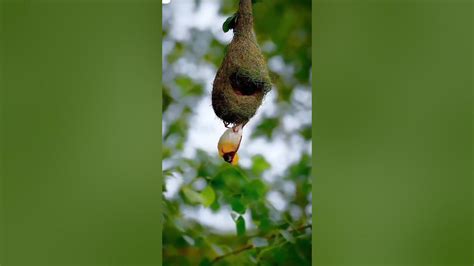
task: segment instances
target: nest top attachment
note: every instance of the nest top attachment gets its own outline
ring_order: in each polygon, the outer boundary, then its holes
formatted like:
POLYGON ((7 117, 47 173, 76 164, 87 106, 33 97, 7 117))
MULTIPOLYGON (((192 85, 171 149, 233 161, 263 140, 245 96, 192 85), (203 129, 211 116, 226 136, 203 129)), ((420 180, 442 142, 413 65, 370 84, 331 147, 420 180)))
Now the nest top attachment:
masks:
POLYGON ((230 44, 228 45, 227 52, 214 80, 212 95, 212 105, 215 112, 218 117, 223 120, 225 124, 239 124, 246 123, 250 118, 254 116, 257 110, 262 103, 264 96, 270 91, 272 86, 265 60, 257 43, 253 29, 252 0, 241 0, 239 4, 239 9, 236 15, 236 19, 234 29, 234 36, 230 44))

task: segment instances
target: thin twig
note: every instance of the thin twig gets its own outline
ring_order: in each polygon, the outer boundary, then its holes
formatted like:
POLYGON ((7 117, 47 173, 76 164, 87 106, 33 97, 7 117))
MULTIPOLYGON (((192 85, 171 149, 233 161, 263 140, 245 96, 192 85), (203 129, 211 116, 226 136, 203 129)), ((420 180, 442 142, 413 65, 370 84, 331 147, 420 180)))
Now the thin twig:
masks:
MULTIPOLYGON (((218 256, 212 260, 211 264, 213 264, 225 258, 226 257, 238 254, 244 251, 255 248, 256 247, 252 244, 247 244, 240 248, 220 256, 218 256)), ((313 226, 310 224, 306 225, 304 225, 297 228, 291 229, 287 231, 290 232, 302 231, 308 228, 310 228, 313 226)), ((269 240, 270 240, 274 238, 276 235, 277 234, 273 234, 265 238, 269 240)))
POLYGON ((294 229, 290 229, 289 232, 301 231, 308 228, 312 228, 312 224, 306 224, 308 225, 304 225, 294 229))
POLYGON ((238 249, 233 251, 217 257, 211 262, 214 263, 215 263, 224 258, 228 256, 234 255, 242 252, 246 250, 248 250, 254 248, 254 245, 252 244, 248 244, 238 249))

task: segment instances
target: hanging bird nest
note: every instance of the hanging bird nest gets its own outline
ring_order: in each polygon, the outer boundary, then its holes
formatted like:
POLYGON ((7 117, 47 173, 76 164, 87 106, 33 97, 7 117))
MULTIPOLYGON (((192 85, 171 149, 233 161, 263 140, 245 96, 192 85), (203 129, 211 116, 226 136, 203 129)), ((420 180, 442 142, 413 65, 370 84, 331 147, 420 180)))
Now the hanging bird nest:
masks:
POLYGON ((245 123, 254 115, 261 104, 264 97, 271 89, 272 85, 264 58, 258 45, 253 30, 252 0, 241 0, 239 4, 239 9, 235 16, 234 36, 227 48, 227 52, 223 61, 217 72, 213 85, 212 98, 212 105, 216 115, 220 118, 227 124, 238 124, 245 123))

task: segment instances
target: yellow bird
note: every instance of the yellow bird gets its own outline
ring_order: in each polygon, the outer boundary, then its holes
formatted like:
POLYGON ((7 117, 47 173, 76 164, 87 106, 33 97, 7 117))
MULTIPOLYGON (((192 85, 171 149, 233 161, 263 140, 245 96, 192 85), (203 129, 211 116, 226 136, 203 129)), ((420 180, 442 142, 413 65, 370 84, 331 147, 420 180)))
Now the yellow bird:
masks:
POLYGON ((218 151, 220 156, 227 162, 233 165, 237 165, 239 158, 237 152, 239 148, 242 137, 243 128, 244 124, 240 124, 226 130, 222 135, 219 140, 218 145, 218 151))

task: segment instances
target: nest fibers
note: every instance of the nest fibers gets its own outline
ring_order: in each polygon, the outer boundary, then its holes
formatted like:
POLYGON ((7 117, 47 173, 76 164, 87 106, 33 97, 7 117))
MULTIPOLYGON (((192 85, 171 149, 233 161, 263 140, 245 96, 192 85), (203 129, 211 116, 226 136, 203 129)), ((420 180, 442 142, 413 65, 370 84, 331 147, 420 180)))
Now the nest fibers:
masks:
POLYGON ((245 123, 254 115, 261 104, 265 94, 271 90, 271 82, 265 61, 257 42, 253 30, 252 0, 241 0, 239 6, 236 18, 237 18, 234 29, 234 36, 227 48, 227 52, 223 61, 217 72, 213 85, 212 98, 212 105, 216 115, 220 118, 227 124, 238 124, 245 123))

